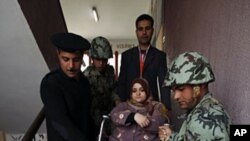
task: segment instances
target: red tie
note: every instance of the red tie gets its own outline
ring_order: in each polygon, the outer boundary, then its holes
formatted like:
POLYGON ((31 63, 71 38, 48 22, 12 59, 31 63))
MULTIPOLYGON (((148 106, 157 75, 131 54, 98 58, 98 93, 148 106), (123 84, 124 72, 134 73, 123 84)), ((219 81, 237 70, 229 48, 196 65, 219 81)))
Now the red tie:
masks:
POLYGON ((142 78, 142 77, 144 66, 145 59, 146 55, 146 51, 144 50, 140 50, 140 78, 142 78))

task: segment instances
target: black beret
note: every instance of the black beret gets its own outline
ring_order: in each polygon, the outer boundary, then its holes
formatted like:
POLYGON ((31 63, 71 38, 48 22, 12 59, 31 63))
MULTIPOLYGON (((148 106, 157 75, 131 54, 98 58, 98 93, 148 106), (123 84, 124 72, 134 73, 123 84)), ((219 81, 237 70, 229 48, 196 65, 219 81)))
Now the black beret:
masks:
POLYGON ((78 51, 82 52, 89 49, 91 45, 90 44, 88 40, 80 36, 73 33, 56 33, 51 36, 51 42, 59 49, 68 52, 74 52, 78 51))

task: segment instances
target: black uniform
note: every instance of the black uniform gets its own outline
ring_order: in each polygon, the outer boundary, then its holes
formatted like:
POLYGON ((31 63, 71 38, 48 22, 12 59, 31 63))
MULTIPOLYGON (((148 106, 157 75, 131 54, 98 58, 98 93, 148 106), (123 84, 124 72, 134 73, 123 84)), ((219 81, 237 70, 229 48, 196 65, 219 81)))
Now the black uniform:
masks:
POLYGON ((91 98, 90 85, 87 79, 83 74, 79 73, 79 80, 74 79, 66 76, 61 69, 48 73, 43 79, 41 85, 41 98, 44 104, 45 110, 47 129, 48 141, 93 141, 95 137, 95 133, 97 133, 93 130, 92 119, 90 118, 91 98))

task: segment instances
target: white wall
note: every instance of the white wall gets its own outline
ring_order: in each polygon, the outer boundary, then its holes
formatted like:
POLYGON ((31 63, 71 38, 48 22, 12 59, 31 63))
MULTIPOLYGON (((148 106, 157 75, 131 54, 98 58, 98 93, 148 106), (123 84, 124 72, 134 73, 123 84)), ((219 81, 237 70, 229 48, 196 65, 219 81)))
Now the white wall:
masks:
MULTIPOLYGON (((23 14, 17 1, 15 0, 0 0, 0 15, 1 19, 0 26, 0 93, 0 130, 4 131, 8 133, 23 133, 27 130, 31 123, 35 118, 42 106, 39 90, 40 88, 40 82, 42 78, 48 71, 47 66, 40 52, 35 40, 23 14)), ((41 128, 40 132, 45 132, 45 127, 44 124, 41 128)))

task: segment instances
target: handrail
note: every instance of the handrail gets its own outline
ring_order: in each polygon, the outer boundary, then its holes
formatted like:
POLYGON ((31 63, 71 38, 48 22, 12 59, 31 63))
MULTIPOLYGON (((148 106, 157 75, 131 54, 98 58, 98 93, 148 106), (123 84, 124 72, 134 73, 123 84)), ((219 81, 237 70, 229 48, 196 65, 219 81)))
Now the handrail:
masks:
POLYGON ((40 127, 42 123, 45 118, 44 107, 43 107, 33 122, 29 128, 26 132, 21 141, 32 141, 32 140, 40 127))

